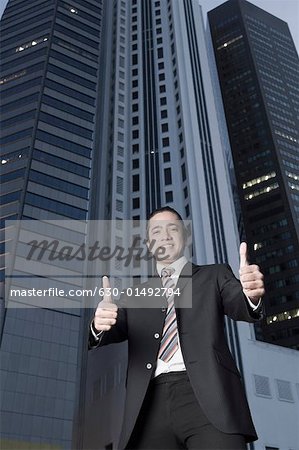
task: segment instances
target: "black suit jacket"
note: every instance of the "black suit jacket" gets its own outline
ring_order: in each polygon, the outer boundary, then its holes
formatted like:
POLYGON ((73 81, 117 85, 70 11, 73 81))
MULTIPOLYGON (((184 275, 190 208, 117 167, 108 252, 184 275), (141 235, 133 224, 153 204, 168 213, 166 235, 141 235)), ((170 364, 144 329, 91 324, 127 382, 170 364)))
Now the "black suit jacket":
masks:
MULTIPOLYGON (((239 372, 227 344, 224 332, 224 315, 236 320, 255 322, 262 317, 261 309, 253 313, 244 294, 240 283, 233 274, 229 266, 223 264, 198 266, 187 263, 182 272, 177 285, 180 289, 181 296, 175 296, 177 319, 181 348, 187 372, 196 397, 202 409, 212 424, 218 429, 226 433, 234 433, 243 434, 248 442, 257 439, 239 372), (186 297, 192 295, 192 308, 180 308, 186 297), (192 277, 185 276, 192 268, 192 277)), ((150 380, 154 374, 160 341, 155 335, 161 337, 166 313, 166 298, 161 299, 165 304, 157 304, 158 308, 145 308, 145 298, 131 296, 121 299, 131 307, 119 309, 117 323, 110 331, 103 334, 100 345, 108 344, 128 340, 128 361, 125 410, 119 448, 125 447, 132 432, 146 393, 150 380)), ((141 287, 161 287, 161 280, 157 277, 139 286, 141 287)), ((157 297, 151 300, 157 302, 157 297)))

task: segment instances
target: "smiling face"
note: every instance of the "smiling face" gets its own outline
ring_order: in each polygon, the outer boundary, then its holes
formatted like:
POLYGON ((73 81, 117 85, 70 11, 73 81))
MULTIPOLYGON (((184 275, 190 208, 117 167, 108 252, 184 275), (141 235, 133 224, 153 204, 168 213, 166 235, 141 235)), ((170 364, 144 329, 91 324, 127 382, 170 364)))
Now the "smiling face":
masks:
POLYGON ((183 228, 183 224, 181 220, 180 221, 174 212, 164 211, 155 215, 150 219, 148 229, 148 245, 152 254, 154 255, 155 259, 165 266, 174 262, 184 254, 185 242, 183 228))

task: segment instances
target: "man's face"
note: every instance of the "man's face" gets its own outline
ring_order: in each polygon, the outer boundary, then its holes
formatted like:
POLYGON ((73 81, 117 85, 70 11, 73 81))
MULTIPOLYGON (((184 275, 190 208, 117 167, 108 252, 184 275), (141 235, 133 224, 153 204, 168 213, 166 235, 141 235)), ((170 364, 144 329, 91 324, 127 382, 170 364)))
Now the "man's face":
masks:
POLYGON ((171 264, 183 255, 185 246, 182 223, 174 213, 165 210, 164 212, 158 213, 151 218, 149 222, 148 237, 148 244, 152 253, 157 261, 158 261, 162 264, 167 265, 171 264))

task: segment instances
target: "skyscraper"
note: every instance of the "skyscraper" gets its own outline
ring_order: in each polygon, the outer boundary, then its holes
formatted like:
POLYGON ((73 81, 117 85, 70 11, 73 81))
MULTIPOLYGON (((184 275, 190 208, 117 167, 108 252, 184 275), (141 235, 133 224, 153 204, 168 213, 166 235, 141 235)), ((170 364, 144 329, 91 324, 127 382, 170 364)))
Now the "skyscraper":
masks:
MULTIPOLYGON (((94 155, 95 130, 100 66, 99 62, 102 21, 102 0, 55 1, 12 1, 7 6, 1 22, 1 121, 2 147, 1 232, 5 233, 5 221, 14 219, 43 221, 48 224, 50 220, 76 219, 76 228, 64 230, 71 240, 79 235, 84 239, 90 207, 90 171, 94 155)), ((28 448, 28 442, 40 449, 44 445, 62 448, 71 448, 74 408, 78 370, 80 366, 80 328, 82 324, 80 308, 70 310, 28 307, 29 299, 23 299, 24 308, 16 308, 12 302, 5 312, 2 303, 1 330, 1 446, 12 448, 28 448)), ((20 277, 26 273, 26 264, 14 270, 20 277)), ((4 262, 1 266, 3 280, 4 262)))
POLYGON ((265 276, 266 291, 265 302, 267 316, 262 326, 260 338, 268 342, 299 349, 299 277, 298 273, 299 259, 299 137, 298 108, 299 102, 298 89, 299 73, 298 56, 286 23, 248 2, 239 0, 230 0, 213 10, 208 15, 234 163, 239 195, 247 240, 250 245, 250 254, 253 260, 261 266, 265 276))

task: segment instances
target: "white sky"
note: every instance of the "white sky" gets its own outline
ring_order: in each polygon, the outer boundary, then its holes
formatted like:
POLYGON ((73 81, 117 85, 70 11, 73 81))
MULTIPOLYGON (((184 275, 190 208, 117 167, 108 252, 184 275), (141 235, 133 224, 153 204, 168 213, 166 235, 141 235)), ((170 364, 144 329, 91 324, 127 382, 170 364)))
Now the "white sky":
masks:
MULTIPOLYGON (((288 23, 291 33, 298 51, 299 51, 299 0, 250 0, 250 2, 272 14, 288 23)), ((224 0, 198 0, 202 7, 205 22, 206 21, 207 13, 210 10, 218 6, 224 2, 224 0)), ((0 17, 1 17, 6 5, 8 0, 0 0, 0 17)), ((22 0, 25 2, 27 0, 22 0)))

